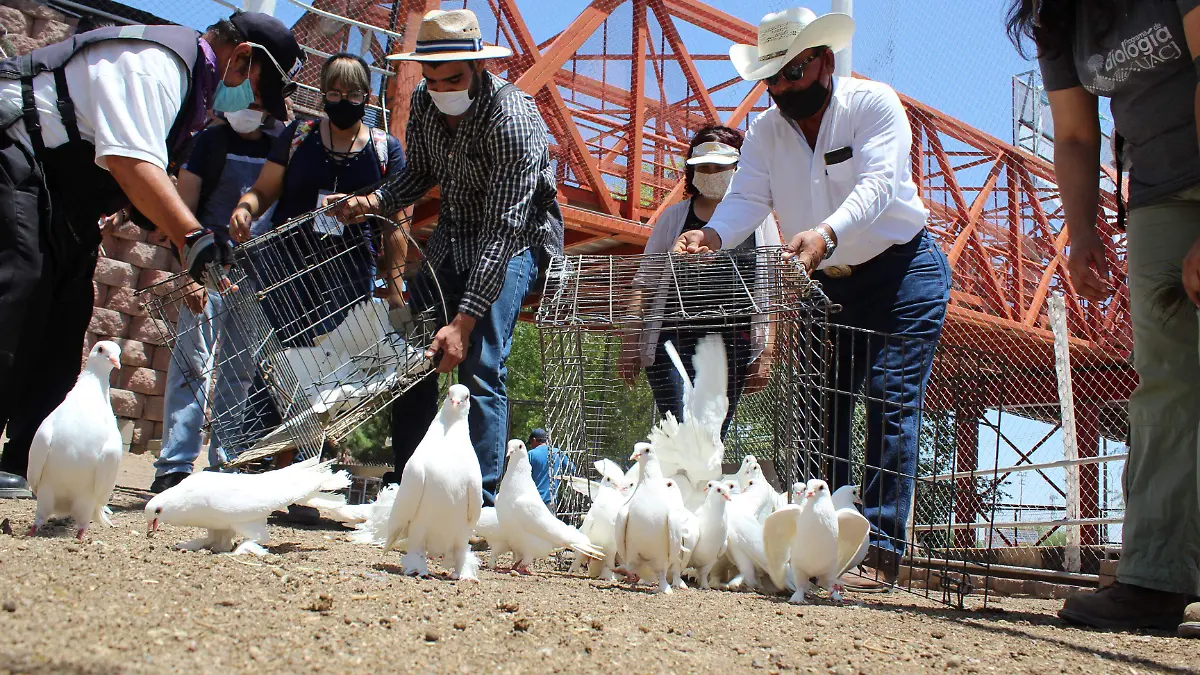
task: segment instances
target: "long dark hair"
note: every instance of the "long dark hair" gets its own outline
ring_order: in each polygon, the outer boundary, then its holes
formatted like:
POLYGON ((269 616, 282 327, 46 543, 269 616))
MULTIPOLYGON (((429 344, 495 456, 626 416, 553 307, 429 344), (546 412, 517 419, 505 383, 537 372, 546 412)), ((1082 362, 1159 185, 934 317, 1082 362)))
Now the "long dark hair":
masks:
MULTIPOLYGON (((709 125, 698 130, 690 142, 688 157, 697 146, 709 142, 719 142, 739 150, 743 142, 743 134, 736 129, 721 125, 709 125)), ((684 168, 685 176, 685 193, 692 196, 698 195, 699 191, 693 183, 695 172, 694 166, 685 164, 684 168)))
MULTIPOLYGON (((1006 17, 1006 27, 1009 38, 1022 56, 1028 58, 1025 46, 1025 39, 1032 41, 1036 47, 1036 57, 1057 58, 1071 49, 1075 34, 1077 11, 1080 0, 1013 0, 1006 17)), ((1116 11, 1114 0, 1087 0, 1090 10, 1098 17, 1096 34, 1097 39, 1104 37, 1114 26, 1116 11)))

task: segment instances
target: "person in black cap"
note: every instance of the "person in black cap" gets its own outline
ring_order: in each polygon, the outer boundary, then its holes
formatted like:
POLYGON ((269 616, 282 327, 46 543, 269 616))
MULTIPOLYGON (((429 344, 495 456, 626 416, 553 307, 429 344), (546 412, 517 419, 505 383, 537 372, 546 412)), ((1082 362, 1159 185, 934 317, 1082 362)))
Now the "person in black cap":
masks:
POLYGON ((182 26, 114 26, 77 34, 67 40, 0 63, 0 251, 0 426, 10 438, 0 457, 0 497, 28 496, 25 474, 30 443, 40 423, 63 399, 79 374, 84 336, 92 313, 92 279, 101 238, 100 217, 128 207, 143 227, 158 227, 179 249, 184 269, 201 282, 210 263, 229 261, 229 248, 201 226, 176 191, 167 173, 193 134, 203 126, 210 110, 230 113, 256 107, 280 119, 287 117, 284 100, 294 88, 293 78, 303 64, 303 54, 288 28, 268 14, 238 13, 200 32, 182 26))
POLYGON ((575 468, 568 457, 561 450, 550 446, 546 429, 536 428, 530 434, 527 446, 532 475, 543 502, 554 510, 554 500, 562 476, 574 474, 575 468))

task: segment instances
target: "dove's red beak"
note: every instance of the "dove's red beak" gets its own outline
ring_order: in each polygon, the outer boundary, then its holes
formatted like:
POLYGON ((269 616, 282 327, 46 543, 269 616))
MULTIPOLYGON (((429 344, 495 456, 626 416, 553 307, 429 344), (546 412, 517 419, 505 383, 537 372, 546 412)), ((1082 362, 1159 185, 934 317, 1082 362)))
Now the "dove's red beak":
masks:
POLYGON ((723 498, 727 501, 731 501, 731 495, 728 493, 722 493, 723 498))
POLYGON ((809 490, 810 491, 806 491, 805 496, 807 498, 811 498, 815 496, 815 491, 809 490))
POLYGON ((110 356, 109 359, 115 369, 121 369, 121 365, 119 359, 114 356, 110 356))

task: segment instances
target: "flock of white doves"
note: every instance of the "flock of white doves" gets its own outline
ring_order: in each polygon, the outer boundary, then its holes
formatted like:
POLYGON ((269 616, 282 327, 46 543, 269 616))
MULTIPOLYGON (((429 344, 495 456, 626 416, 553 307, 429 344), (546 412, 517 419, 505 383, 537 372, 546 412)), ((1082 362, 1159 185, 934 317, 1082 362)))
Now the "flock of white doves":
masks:
MULTIPOLYGON (((869 524, 853 505, 860 501, 857 486, 844 486, 831 495, 826 482, 815 479, 793 485, 789 496, 773 491, 754 456, 746 456, 735 475, 721 475, 724 448, 719 431, 728 410, 725 351, 721 337, 710 334, 698 343, 693 363, 696 377, 693 383, 673 345, 665 345, 685 384, 682 423, 668 413, 634 449, 628 472, 608 459, 594 463, 601 480, 561 477, 592 502, 579 530, 559 520, 543 503, 533 480, 526 446, 518 439, 507 443, 508 463, 494 507, 483 507, 481 470, 468 432, 469 390, 463 385, 451 386, 437 416, 402 473, 401 483, 385 487, 374 503, 349 506, 335 491, 350 486, 349 475, 316 458, 258 475, 200 471, 151 499, 144 508, 150 534, 163 525, 204 528, 207 535, 175 545, 184 550, 266 554, 268 515, 291 504, 315 507, 328 517, 354 527, 350 541, 404 550, 401 562, 406 574, 428 576, 427 556, 441 556, 455 579, 475 579, 478 565, 470 543, 474 536, 488 540, 494 570, 501 555, 512 552, 512 572, 525 575, 531 562, 564 548, 576 552, 572 571, 611 580, 617 572, 631 582, 650 581, 664 594, 686 586, 682 576, 692 572, 700 587, 749 588, 767 593, 792 592, 791 602, 802 603, 813 582, 841 600, 841 576, 861 563, 868 549, 869 524)), ((92 519, 109 522, 106 504, 115 485, 122 453, 121 437, 108 398, 109 372, 120 367, 120 347, 113 342, 97 342, 74 389, 39 428, 30 453, 29 482, 38 500, 31 536, 52 516, 71 515, 81 540, 92 519)))

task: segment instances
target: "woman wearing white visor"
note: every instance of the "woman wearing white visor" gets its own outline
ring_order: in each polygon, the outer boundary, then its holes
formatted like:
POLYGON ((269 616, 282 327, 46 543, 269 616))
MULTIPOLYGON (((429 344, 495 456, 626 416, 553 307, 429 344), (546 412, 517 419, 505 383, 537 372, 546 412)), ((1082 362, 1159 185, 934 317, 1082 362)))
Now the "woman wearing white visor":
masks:
MULTIPOLYGON (((731 293, 743 286, 731 267, 728 281, 706 269, 703 279, 689 279, 685 268, 672 271, 656 257, 645 260, 634 280, 635 302, 644 304, 643 316, 654 318, 626 332, 620 360, 620 375, 630 385, 644 366, 660 415, 669 411, 682 420, 683 383, 662 345, 669 339, 678 351, 690 375, 694 377, 692 358, 697 342, 708 333, 720 333, 724 338, 728 367, 729 411, 722 428, 723 437, 735 412, 740 395, 761 389, 769 375, 768 328, 765 316, 721 316, 713 318, 661 321, 662 316, 678 315, 680 307, 667 276, 673 277, 683 299, 684 310, 692 315, 704 310, 707 303, 729 302, 731 293)), ((736 129, 715 125, 700 129, 692 139, 685 167, 685 200, 662 211, 644 250, 647 255, 668 253, 682 232, 703 228, 726 193, 736 168, 743 137, 736 129)), ((770 214, 749 237, 735 248, 740 279, 758 281, 754 256, 743 253, 759 247, 782 245, 776 220, 770 214)), ((765 290, 765 283, 753 283, 752 291, 765 290)))

